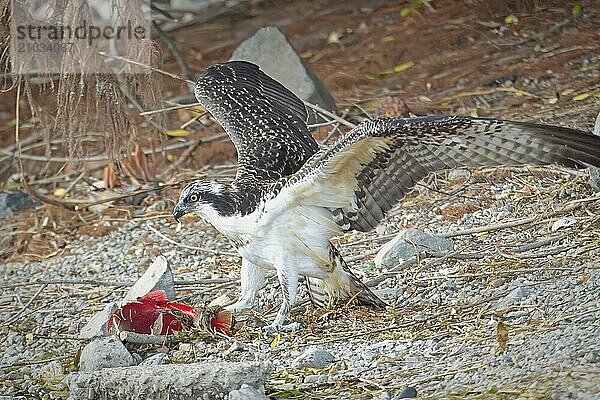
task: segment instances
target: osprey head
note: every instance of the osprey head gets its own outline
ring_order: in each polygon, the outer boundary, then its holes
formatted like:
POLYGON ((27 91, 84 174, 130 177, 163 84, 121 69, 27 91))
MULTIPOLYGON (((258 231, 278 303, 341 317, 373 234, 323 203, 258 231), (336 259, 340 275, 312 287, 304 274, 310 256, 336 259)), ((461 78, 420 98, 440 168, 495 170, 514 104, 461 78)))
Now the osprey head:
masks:
POLYGON ((215 181, 200 179, 189 183, 181 192, 177 203, 173 210, 173 216, 178 223, 181 217, 189 213, 193 213, 205 217, 215 212, 219 214, 223 214, 223 206, 228 203, 225 191, 225 186, 215 181))

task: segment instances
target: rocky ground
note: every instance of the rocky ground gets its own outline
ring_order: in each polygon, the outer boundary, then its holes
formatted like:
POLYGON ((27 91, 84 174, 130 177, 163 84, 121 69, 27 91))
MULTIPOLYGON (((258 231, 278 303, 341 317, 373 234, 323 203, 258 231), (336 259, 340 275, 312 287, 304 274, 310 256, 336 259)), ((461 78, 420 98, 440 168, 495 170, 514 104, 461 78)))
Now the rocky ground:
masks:
MULTIPOLYGON (((317 310, 300 305, 292 317, 303 324, 301 331, 281 334, 277 339, 263 336, 260 327, 273 316, 278 304, 279 290, 273 276, 261 293, 256 309, 239 315, 235 337, 188 341, 184 338, 170 345, 132 348, 138 360, 165 351, 172 363, 269 360, 276 369, 266 382, 267 394, 273 398, 391 398, 407 387, 414 387, 422 397, 479 395, 486 398, 596 398, 600 392, 598 377, 600 366, 598 289, 600 285, 599 271, 600 196, 592 194, 583 176, 555 170, 535 168, 480 172, 467 176, 460 173, 428 181, 402 203, 375 234, 349 234, 337 239, 345 255, 365 280, 380 278, 375 287, 391 306, 384 312, 344 307, 332 310, 317 310), (383 272, 373 262, 375 251, 397 232, 410 226, 447 237, 454 242, 455 252, 402 264, 383 272), (296 359, 307 350, 323 353, 316 364, 296 359), (516 220, 514 228, 501 225, 516 220)), ((210 227, 199 221, 186 221, 178 232, 172 219, 139 217, 124 224, 106 219, 104 225, 120 225, 110 234, 97 238, 83 236, 68 245, 63 255, 38 262, 3 264, 0 268, 3 285, 1 312, 3 342, 0 346, 2 391, 18 397, 33 393, 46 398, 64 394, 63 375, 77 368, 78 353, 87 342, 76 338, 85 322, 108 301, 122 298, 128 282, 132 282, 158 253, 167 257, 178 282, 231 277, 231 283, 177 286, 178 299, 200 305, 222 295, 236 298, 239 260, 235 256, 209 255, 166 242, 151 227, 182 244, 232 252, 231 246, 210 227)))

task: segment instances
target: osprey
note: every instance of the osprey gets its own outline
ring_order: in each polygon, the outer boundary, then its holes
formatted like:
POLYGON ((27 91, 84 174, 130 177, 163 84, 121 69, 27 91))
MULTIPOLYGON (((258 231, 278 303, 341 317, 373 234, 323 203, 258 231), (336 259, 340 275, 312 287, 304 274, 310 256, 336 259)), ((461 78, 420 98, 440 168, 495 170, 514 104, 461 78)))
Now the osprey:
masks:
POLYGON ((227 308, 235 313, 252 307, 258 290, 262 287, 266 270, 276 270, 284 300, 273 323, 265 328, 268 332, 284 329, 284 321, 296 300, 299 276, 306 276, 312 302, 317 305, 325 305, 337 300, 354 300, 360 304, 383 308, 385 304, 352 273, 331 241, 332 237, 349 230, 368 231, 376 227, 390 209, 422 179, 435 171, 457 167, 510 166, 529 164, 558 164, 575 168, 583 163, 600 166, 600 138, 588 133, 568 128, 492 119, 457 116, 436 116, 405 118, 382 118, 364 122, 342 136, 332 146, 320 148, 306 127, 307 113, 303 103, 291 92, 250 62, 234 61, 211 66, 200 77, 195 88, 195 97, 224 128, 236 147, 238 159, 237 173, 231 185, 203 179, 191 182, 182 191, 173 212, 176 220, 188 213, 194 213, 204 218, 231 241, 241 256, 241 295, 238 301, 227 308))

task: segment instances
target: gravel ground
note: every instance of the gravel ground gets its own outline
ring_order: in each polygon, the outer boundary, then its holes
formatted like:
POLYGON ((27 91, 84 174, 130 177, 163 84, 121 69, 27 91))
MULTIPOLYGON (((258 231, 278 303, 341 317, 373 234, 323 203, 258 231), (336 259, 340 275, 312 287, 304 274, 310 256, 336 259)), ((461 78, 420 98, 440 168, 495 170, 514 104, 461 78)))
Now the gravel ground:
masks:
MULTIPOLYGON (((367 280, 385 276, 375 288, 392 304, 386 311, 376 313, 368 309, 343 307, 333 310, 317 310, 301 305, 292 316, 303 324, 301 331, 282 334, 275 339, 263 336, 260 327, 274 316, 279 300, 279 290, 274 277, 269 278, 254 310, 239 314, 237 336, 179 343, 160 349, 149 347, 131 349, 145 359, 159 351, 167 352, 173 362, 271 360, 277 370, 265 384, 271 398, 364 398, 391 399, 410 385, 423 397, 439 397, 591 399, 600 397, 600 310, 598 296, 600 285, 600 197, 587 189, 585 177, 550 169, 515 169, 431 178, 396 209, 375 233, 346 235, 337 239, 352 267, 367 280), (449 257, 424 258, 391 272, 377 270, 373 261, 377 248, 408 226, 453 238, 457 252, 449 257), (333 361, 319 368, 295 368, 293 360, 313 347, 331 353, 333 361), (524 218, 538 217, 532 222, 498 230, 495 224, 524 218), (575 217, 573 225, 552 231, 553 222, 567 216, 575 217), (487 232, 464 234, 461 230, 487 226, 487 232), (572 211, 553 213, 569 206, 572 211)), ((180 243, 231 252, 230 244, 201 221, 186 221, 179 232, 170 218, 139 218, 126 222, 104 221, 116 228, 103 238, 80 237, 61 255, 38 262, 0 265, 2 288, 0 299, 1 334, 5 339, 0 344, 0 391, 15 396, 52 398, 67 396, 61 379, 76 368, 78 353, 87 342, 76 338, 80 329, 107 301, 121 299, 128 287, 116 283, 134 281, 158 253, 169 260, 177 281, 231 277, 231 283, 177 285, 179 299, 199 305, 220 296, 236 297, 239 258, 227 255, 209 255, 170 244, 149 229, 150 225, 180 243), (32 282, 48 282, 43 285, 25 285, 32 282)), ((299 304, 308 298, 302 289, 299 304)))

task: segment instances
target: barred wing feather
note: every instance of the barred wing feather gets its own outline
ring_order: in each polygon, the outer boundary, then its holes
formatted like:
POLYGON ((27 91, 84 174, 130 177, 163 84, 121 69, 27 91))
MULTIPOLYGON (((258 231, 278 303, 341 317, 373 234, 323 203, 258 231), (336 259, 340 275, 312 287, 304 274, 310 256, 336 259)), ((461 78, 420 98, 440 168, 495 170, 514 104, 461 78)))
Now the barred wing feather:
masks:
POLYGON ((352 130, 327 149, 323 149, 309 159, 299 171, 280 182, 280 194, 286 197, 290 203, 324 206, 333 210, 334 220, 345 230, 353 229, 367 231, 375 228, 384 216, 401 198, 412 190, 417 182, 435 171, 449 168, 464 167, 535 165, 557 164, 572 167, 580 166, 584 163, 600 166, 600 137, 574 129, 527 123, 491 119, 454 116, 441 117, 393 118, 379 119, 365 122, 352 130))

